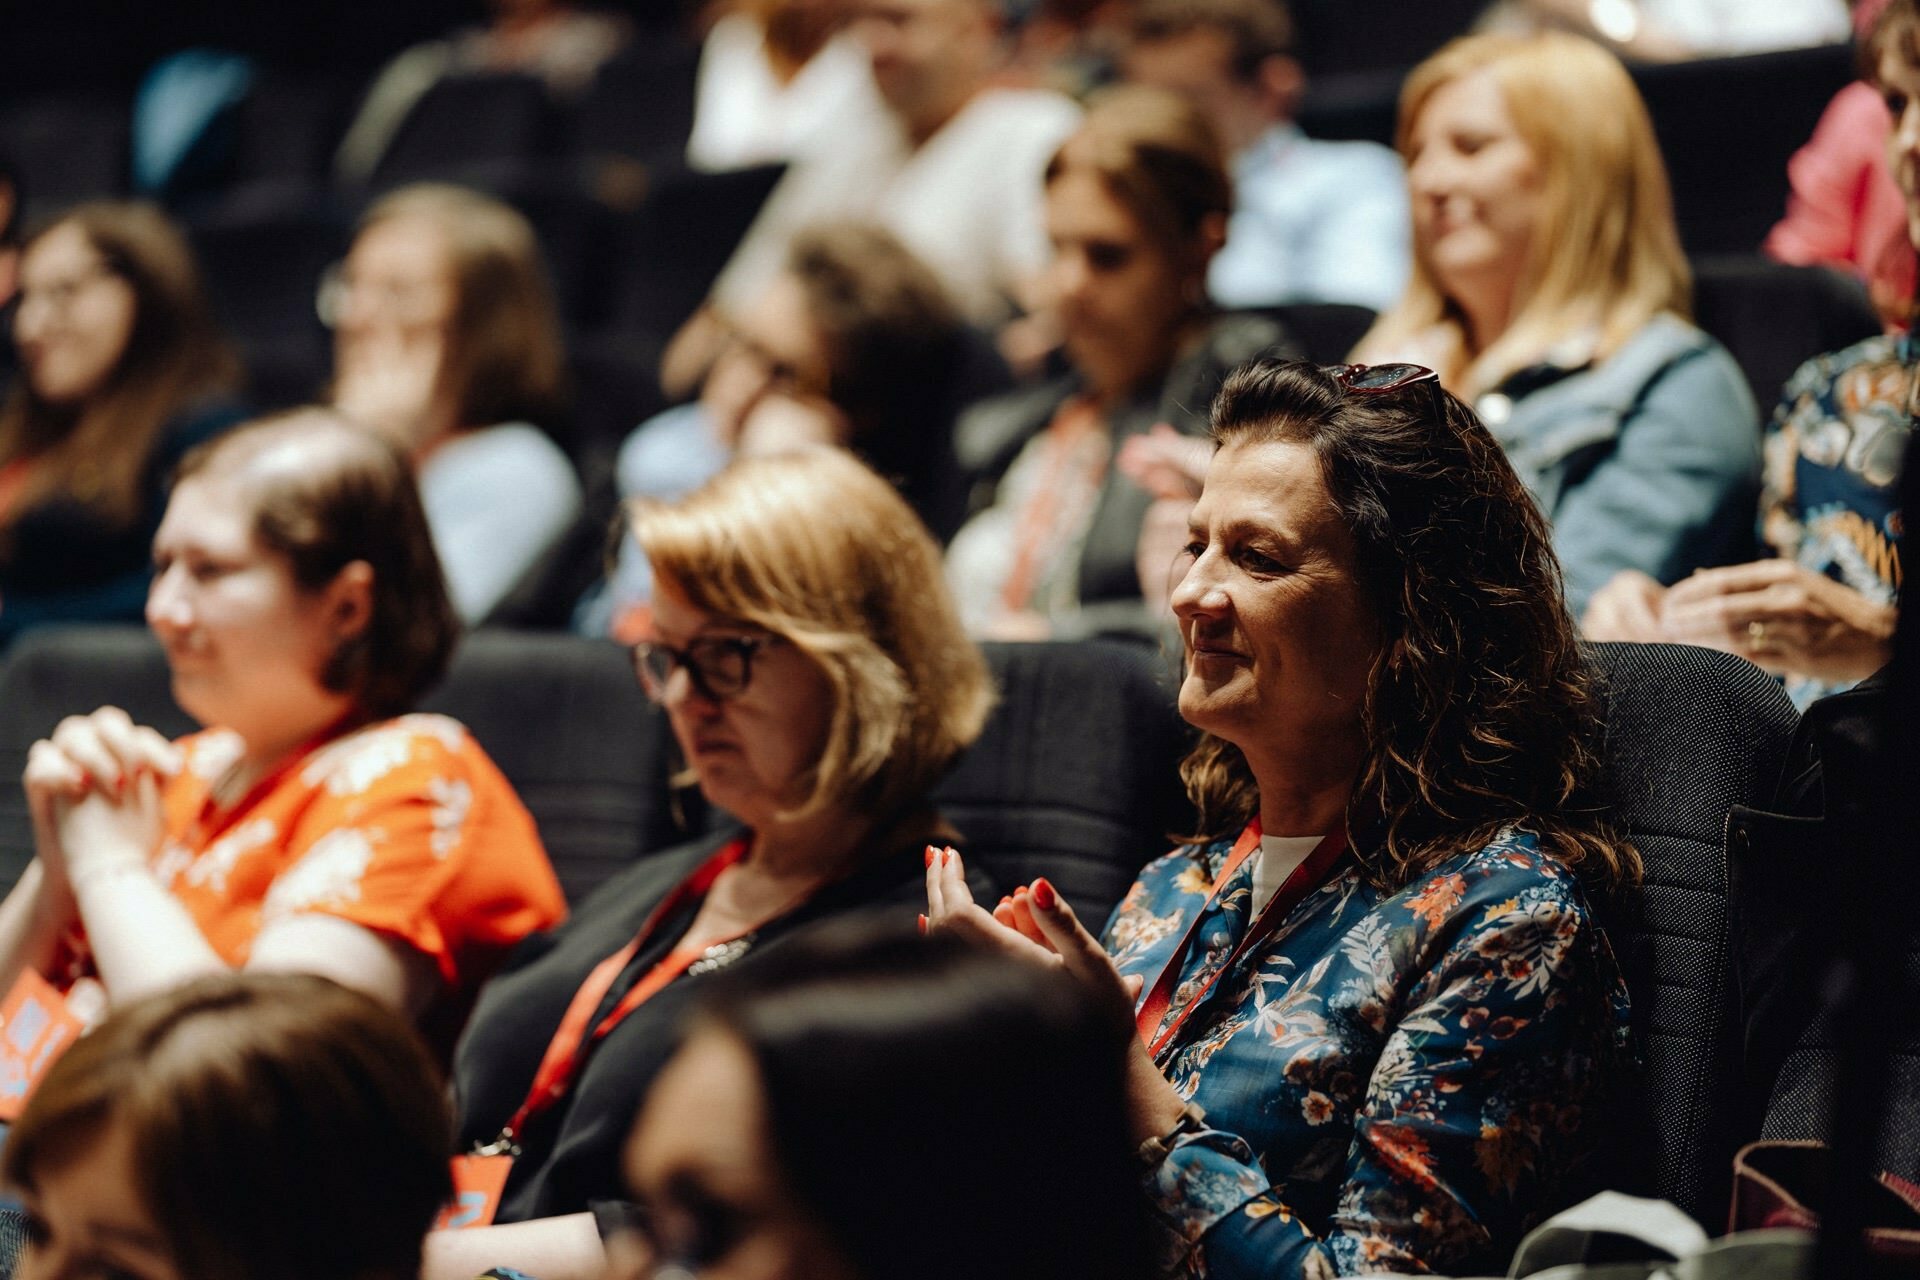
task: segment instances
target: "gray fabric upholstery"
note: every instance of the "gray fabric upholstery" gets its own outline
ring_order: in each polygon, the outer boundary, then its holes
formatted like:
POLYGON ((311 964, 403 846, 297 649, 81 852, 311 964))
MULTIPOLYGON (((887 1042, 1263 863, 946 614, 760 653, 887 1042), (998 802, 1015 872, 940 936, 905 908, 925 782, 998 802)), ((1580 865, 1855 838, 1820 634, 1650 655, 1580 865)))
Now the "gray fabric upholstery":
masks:
POLYGON ((1098 642, 991 645, 985 648, 1002 696, 982 736, 935 792, 943 812, 964 833, 979 865, 1007 890, 1043 875, 1061 890, 1089 927, 1098 930, 1145 863, 1171 848, 1170 835, 1189 822, 1176 770, 1191 733, 1174 709, 1174 662, 1143 646, 1098 642))
POLYGON ((1727 818, 1732 805, 1762 803, 1775 786, 1793 731, 1796 713, 1776 680, 1740 658, 1683 645, 1599 644, 1591 652, 1606 678, 1609 778, 1619 818, 1645 860, 1643 887, 1602 909, 1632 996, 1634 1030, 1644 1065, 1642 1115, 1620 1131, 1625 1188, 1671 1200, 1715 1231, 1724 1229, 1732 1152, 1739 1141, 1739 1034, 1731 976, 1727 818))

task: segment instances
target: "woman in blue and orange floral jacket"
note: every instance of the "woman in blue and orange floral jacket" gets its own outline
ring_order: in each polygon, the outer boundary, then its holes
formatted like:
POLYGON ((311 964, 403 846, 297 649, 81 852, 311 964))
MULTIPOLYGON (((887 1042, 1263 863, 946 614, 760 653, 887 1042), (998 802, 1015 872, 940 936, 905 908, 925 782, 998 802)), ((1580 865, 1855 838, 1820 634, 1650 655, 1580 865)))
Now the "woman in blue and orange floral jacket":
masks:
POLYGON ((1144 1185, 1166 1231, 1168 1269, 1212 1278, 1499 1270, 1528 1226, 1582 1190, 1605 1126, 1609 1087, 1627 1064, 1627 998, 1619 970, 1583 889, 1620 887, 1638 875, 1637 855, 1608 827, 1598 797, 1597 691, 1576 643, 1547 529, 1491 435, 1426 369, 1409 365, 1323 369, 1267 360, 1236 371, 1213 406, 1214 454, 1173 601, 1188 655, 1179 708, 1204 734, 1182 770, 1199 811, 1199 839, 1148 866, 1098 940, 1043 879, 986 912, 967 896, 957 854, 929 859, 930 922, 1049 960, 1133 1000, 1138 1028, 1130 1074, 1144 1185))

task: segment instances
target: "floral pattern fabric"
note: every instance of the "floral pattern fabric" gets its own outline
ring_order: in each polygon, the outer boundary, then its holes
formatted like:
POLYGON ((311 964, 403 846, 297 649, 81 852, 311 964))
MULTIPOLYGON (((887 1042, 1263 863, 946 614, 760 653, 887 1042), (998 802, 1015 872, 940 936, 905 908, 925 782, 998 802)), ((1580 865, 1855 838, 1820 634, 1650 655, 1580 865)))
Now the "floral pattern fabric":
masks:
POLYGON ((225 812, 213 802, 213 790, 244 749, 236 734, 218 729, 183 738, 184 768, 164 789, 165 833, 153 866, 157 877, 188 910, 215 951, 230 965, 244 966, 259 931, 281 918, 314 913, 338 916, 405 944, 433 961, 448 989, 469 989, 485 978, 518 939, 557 923, 565 914, 564 899, 531 818, 503 775, 459 722, 438 715, 407 715, 350 732, 312 751, 225 812))
MULTIPOLYGON (((1179 1139, 1146 1183, 1167 1240, 1167 1271, 1204 1277, 1324 1277, 1372 1272, 1500 1273, 1525 1230, 1572 1195, 1598 1142, 1607 1088, 1630 1065, 1626 990, 1613 955, 1572 874, 1516 830, 1387 894, 1364 883, 1351 857, 1293 909, 1272 936, 1224 973, 1163 1052, 1159 1063, 1180 1094, 1206 1110, 1206 1126, 1179 1139)), ((1199 917, 1167 1018, 1225 963, 1250 924, 1251 859, 1208 901, 1233 843, 1179 849, 1149 865, 1117 909, 1104 938, 1122 974, 1141 976, 1148 990, 1199 917)))
MULTIPOLYGON (((1787 384, 1766 435, 1760 534, 1774 553, 1847 585, 1878 604, 1896 603, 1901 583, 1899 473, 1913 421, 1916 349, 1911 334, 1877 336, 1802 364, 1787 384)), ((1786 689, 1799 707, 1850 685, 1792 675, 1786 689)))

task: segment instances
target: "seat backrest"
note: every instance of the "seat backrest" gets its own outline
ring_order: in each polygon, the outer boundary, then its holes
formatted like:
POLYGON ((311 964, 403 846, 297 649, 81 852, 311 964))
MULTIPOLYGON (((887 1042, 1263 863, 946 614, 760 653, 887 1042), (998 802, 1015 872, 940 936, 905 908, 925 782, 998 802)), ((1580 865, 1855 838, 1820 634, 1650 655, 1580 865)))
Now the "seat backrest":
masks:
POLYGON ((1305 358, 1322 365, 1344 363, 1352 350, 1373 324, 1377 313, 1369 308, 1353 304, 1323 302, 1284 304, 1261 309, 1300 342, 1305 351, 1305 358))
POLYGON ((529 164, 549 158, 560 138, 560 114, 543 81, 534 75, 506 72, 448 74, 418 99, 401 123, 370 177, 377 189, 418 180, 460 178, 475 168, 501 162, 529 164))
POLYGON ((1648 108, 1671 181, 1674 212, 1683 246, 1692 254, 1754 252, 1785 210, 1788 193, 1787 160, 1806 141, 1831 97, 1858 75, 1852 48, 1845 44, 1676 62, 1637 64, 1631 72, 1648 108))
POLYGON ((1695 322, 1721 342, 1738 361, 1764 417, 1770 415, 1787 380, 1805 359, 1841 349, 1883 330, 1861 283, 1826 267, 1780 265, 1754 255, 1695 258, 1695 322))
POLYGON ((1170 848, 1169 835, 1190 823, 1176 769, 1192 734, 1175 710, 1174 666, 1142 646, 1098 642, 988 645, 986 651, 1002 695, 984 732, 935 792, 943 812, 964 833, 977 863, 1007 890, 1044 875, 1064 893, 1088 927, 1099 930, 1144 863, 1170 848))
POLYGON ((637 41, 603 65, 581 98, 578 109, 577 145, 585 157, 619 157, 648 164, 677 162, 684 152, 693 124, 700 46, 675 32, 637 41))
POLYGON ((47 95, 0 108, 0 151, 22 175, 29 219, 51 213, 82 200, 122 197, 130 187, 131 111, 127 100, 114 95, 47 95))
POLYGON ((669 338, 700 305, 781 176, 784 166, 769 165, 723 173, 661 172, 639 208, 622 220, 613 262, 618 271, 609 302, 607 327, 613 331, 669 338))
MULTIPOLYGON (((616 645, 569 636, 482 630, 464 639, 445 681, 423 702, 423 709, 446 713, 464 722, 506 775, 532 812, 569 899, 575 901, 641 852, 676 842, 666 783, 670 757, 663 722, 640 693, 625 654, 616 645)), ((0 878, 10 885, 32 855, 31 829, 18 782, 28 748, 63 717, 111 704, 172 737, 195 727, 170 696, 165 660, 153 638, 137 626, 40 629, 23 636, 0 671, 0 852, 0 878)))
POLYGON ((1631 994, 1633 1027, 1643 1064, 1639 1124, 1621 1127, 1622 1151, 1637 1142, 1634 1191, 1671 1200, 1716 1232, 1724 1228, 1732 1153, 1739 1138, 1740 1057, 1731 967, 1727 822, 1731 806, 1763 803, 1777 783, 1797 717, 1778 681, 1742 659, 1707 649, 1673 645, 1599 644, 1591 648, 1606 683, 1606 759, 1616 813, 1646 864, 1643 884, 1602 909, 1631 994))

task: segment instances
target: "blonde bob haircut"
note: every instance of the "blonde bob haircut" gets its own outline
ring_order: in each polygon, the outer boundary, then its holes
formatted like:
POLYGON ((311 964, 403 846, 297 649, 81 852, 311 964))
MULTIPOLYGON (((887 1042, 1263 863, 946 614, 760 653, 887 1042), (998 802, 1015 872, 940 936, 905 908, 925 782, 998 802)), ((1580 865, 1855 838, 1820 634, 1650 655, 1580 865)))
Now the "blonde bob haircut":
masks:
POLYGON ((1360 346, 1367 353, 1399 350, 1438 329, 1452 341, 1441 371, 1449 388, 1468 400, 1545 357, 1557 344, 1596 332, 1595 359, 1607 358, 1660 312, 1691 317, 1691 274, 1677 234, 1667 173, 1644 102, 1619 59, 1591 42, 1562 32, 1526 36, 1488 35, 1457 38, 1414 69, 1402 86, 1395 144, 1410 167, 1414 162, 1414 126, 1434 93, 1451 82, 1482 72, 1492 74, 1519 135, 1532 152, 1543 178, 1540 218, 1504 333, 1483 351, 1471 351, 1463 313, 1445 294, 1423 249, 1416 243, 1410 283, 1400 302, 1382 316, 1360 346))
POLYGON ((637 500, 627 509, 633 535, 651 562, 658 584, 701 610, 765 629, 791 642, 824 672, 833 690, 833 710, 825 746, 792 817, 853 805, 878 816, 889 815, 923 795, 980 732, 995 696, 983 656, 964 632, 944 582, 940 551, 918 518, 891 485, 845 451, 825 447, 738 460, 698 490, 678 501, 637 500))

